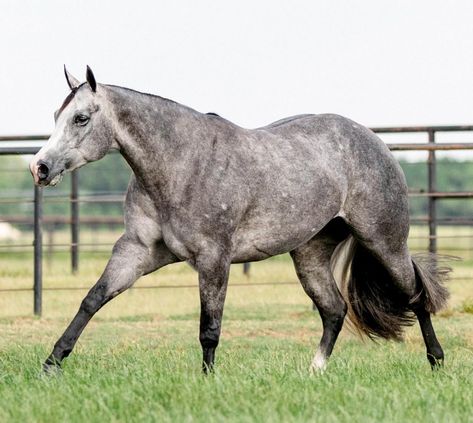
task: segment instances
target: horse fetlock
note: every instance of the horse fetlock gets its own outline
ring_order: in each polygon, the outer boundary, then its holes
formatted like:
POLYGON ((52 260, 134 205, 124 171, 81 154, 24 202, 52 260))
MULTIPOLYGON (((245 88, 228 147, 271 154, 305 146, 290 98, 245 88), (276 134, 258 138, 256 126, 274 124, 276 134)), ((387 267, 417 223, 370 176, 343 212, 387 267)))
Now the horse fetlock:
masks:
POLYGON ((203 357, 202 368, 203 372, 207 374, 208 373, 214 371, 215 353, 216 348, 214 347, 210 347, 212 348, 203 348, 203 357))
POLYGON ((199 338, 202 348, 203 355, 203 359, 202 370, 206 373, 212 370, 215 358, 215 351, 217 347, 219 342, 220 332, 220 325, 214 322, 206 328, 201 331, 199 338))

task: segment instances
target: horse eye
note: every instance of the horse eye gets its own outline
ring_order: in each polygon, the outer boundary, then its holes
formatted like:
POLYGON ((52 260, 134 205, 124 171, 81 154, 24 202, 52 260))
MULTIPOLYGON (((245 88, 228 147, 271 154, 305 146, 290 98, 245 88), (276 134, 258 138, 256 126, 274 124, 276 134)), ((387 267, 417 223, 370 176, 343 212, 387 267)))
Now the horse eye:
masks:
POLYGON ((74 124, 78 125, 83 126, 87 124, 89 120, 89 117, 85 115, 81 114, 79 114, 74 117, 74 124))

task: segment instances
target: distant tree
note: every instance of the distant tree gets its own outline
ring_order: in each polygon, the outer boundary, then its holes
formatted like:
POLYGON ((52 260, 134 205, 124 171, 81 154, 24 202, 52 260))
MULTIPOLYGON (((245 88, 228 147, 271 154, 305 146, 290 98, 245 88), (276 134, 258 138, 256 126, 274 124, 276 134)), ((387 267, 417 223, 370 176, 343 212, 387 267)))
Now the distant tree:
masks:
MULTIPOLYGON (((470 161, 460 161, 447 158, 442 158, 437 160, 437 190, 446 192, 463 191, 473 191, 473 163, 470 161)), ((427 192, 427 166, 425 162, 412 162, 401 161, 400 163, 406 176, 408 184, 410 190, 427 192)), ((439 217, 448 217, 471 216, 473 213, 473 200, 464 200, 440 199, 437 208, 439 217)), ((419 216, 427 214, 428 201, 427 198, 416 198, 414 197, 410 199, 410 210, 411 216, 419 216)))

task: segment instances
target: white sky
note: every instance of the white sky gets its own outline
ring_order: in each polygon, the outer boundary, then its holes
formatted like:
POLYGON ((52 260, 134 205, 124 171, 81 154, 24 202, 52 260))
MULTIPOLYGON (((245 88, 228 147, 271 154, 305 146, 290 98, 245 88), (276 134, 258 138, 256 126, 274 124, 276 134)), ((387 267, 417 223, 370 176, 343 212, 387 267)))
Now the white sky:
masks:
POLYGON ((256 127, 292 114, 333 112, 345 115, 369 126, 440 124, 473 124, 473 1, 422 0, 398 1, 371 0, 355 1, 263 1, 249 0, 227 1, 70 1, 37 1, 0 0, 0 47, 2 62, 0 69, 0 135, 48 133, 53 129, 53 113, 68 92, 62 71, 63 63, 80 79, 84 79, 86 63, 92 67, 98 82, 111 83, 165 96, 204 112, 214 111, 242 126, 256 127))

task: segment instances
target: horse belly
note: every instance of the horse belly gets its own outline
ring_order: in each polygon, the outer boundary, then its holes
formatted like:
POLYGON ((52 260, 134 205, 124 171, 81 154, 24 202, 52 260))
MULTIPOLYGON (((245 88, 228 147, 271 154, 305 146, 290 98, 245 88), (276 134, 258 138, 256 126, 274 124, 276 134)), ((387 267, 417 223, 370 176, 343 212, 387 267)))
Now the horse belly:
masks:
POLYGON ((339 211, 340 205, 334 201, 316 209, 298 208, 294 207, 284 216, 277 213, 266 213, 254 218, 246 220, 239 226, 233 237, 232 262, 242 262, 263 260, 269 257, 288 252, 303 244, 316 235, 339 211))

